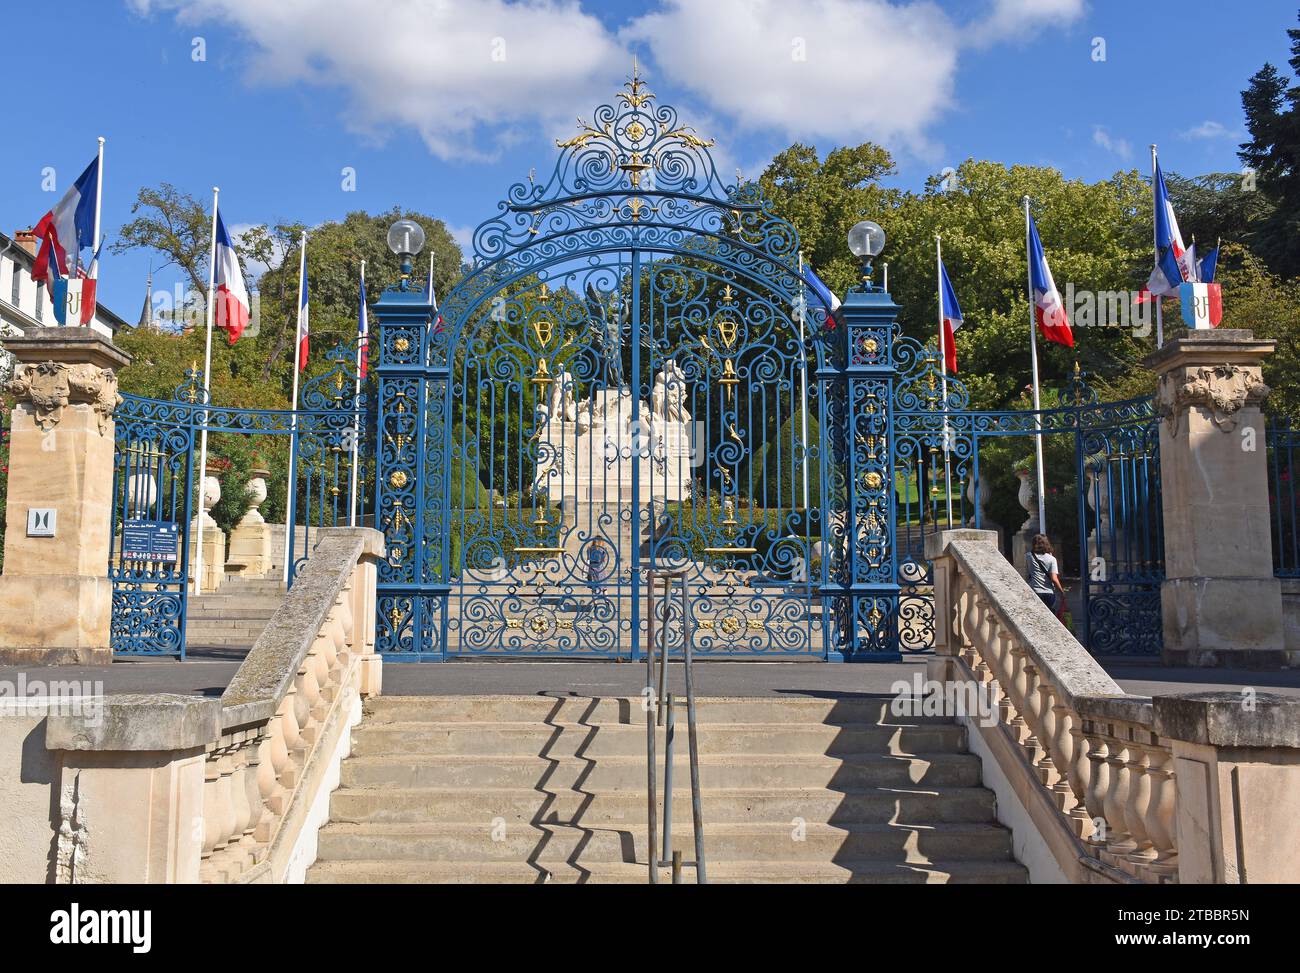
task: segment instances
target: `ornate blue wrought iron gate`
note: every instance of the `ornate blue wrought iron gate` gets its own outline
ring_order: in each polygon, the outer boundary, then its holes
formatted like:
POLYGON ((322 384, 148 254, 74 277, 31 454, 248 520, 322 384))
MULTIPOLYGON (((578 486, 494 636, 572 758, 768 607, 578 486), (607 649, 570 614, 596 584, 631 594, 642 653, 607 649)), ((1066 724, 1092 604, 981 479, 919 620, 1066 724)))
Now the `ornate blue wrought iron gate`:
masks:
POLYGON ((796 232, 773 214, 753 186, 723 185, 702 140, 635 79, 566 143, 549 181, 514 185, 496 216, 476 229, 473 270, 439 307, 442 324, 428 327, 432 311, 410 281, 379 300, 379 514, 390 552, 380 576, 378 646, 389 656, 425 659, 503 655, 634 657, 645 627, 644 567, 674 565, 684 573, 701 657, 825 657, 840 650, 821 591, 826 528, 815 515, 828 488, 821 431, 825 426, 820 319, 800 338, 796 232))

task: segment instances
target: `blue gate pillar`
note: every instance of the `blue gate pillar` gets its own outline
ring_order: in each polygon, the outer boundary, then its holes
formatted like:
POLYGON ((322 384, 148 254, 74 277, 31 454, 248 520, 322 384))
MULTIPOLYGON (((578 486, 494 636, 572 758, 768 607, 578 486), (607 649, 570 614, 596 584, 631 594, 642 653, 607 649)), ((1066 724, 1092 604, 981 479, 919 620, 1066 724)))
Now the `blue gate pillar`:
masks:
POLYGON ((832 404, 830 437, 831 459, 842 475, 831 474, 824 503, 831 522, 824 526, 832 551, 828 590, 823 590, 833 614, 831 659, 850 661, 899 661, 899 592, 895 538, 895 481, 892 443, 896 368, 893 356, 895 320, 900 309, 888 293, 871 284, 868 267, 862 283, 847 294, 838 314, 843 323, 841 345, 830 358, 835 364, 818 372, 827 402, 832 404))
POLYGON ((445 647, 447 587, 446 553, 448 542, 445 480, 443 473, 446 364, 431 365, 430 326, 434 311, 425 291, 406 278, 398 286, 387 289, 372 307, 378 325, 375 525, 385 533, 387 557, 379 568, 377 590, 377 650, 390 656, 441 657, 445 647))

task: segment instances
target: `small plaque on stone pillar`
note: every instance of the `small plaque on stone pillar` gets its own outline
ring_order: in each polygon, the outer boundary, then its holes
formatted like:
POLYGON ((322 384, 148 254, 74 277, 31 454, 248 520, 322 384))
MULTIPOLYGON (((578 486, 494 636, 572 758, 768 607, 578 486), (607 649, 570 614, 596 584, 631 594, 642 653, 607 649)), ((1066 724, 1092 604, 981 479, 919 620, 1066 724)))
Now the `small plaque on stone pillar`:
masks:
POLYGON ((56 536, 57 520, 57 508, 29 508, 27 522, 27 537, 52 538, 56 536))

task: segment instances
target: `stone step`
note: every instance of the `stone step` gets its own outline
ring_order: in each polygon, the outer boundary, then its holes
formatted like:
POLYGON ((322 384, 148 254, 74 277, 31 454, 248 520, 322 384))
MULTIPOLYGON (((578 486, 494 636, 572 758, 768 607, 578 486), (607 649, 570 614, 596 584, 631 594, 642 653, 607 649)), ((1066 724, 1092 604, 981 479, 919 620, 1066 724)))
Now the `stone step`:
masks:
POLYGON ((247 577, 241 574, 228 574, 224 576, 223 591, 229 588, 247 591, 283 592, 287 589, 281 576, 275 575, 260 578, 247 577))
MULTIPOLYGON (((597 762, 580 758, 556 758, 485 755, 434 756, 406 754, 385 756, 354 756, 342 762, 341 783, 347 787, 535 788, 541 785, 551 789, 575 788, 587 791, 623 788, 644 788, 646 781, 645 755, 602 758, 597 762)), ((981 784, 981 764, 976 756, 964 753, 938 753, 923 757, 861 754, 840 757, 818 756, 722 755, 700 754, 701 779, 706 795, 715 788, 770 787, 774 788, 971 787, 981 784)), ((675 753, 674 772, 678 782, 688 781, 685 741, 675 753)), ((661 749, 658 758, 660 778, 663 758, 661 749)))
MULTIPOLYGON (((453 722, 449 723, 394 723, 360 726, 353 734, 353 753, 357 756, 399 755, 404 753, 558 757, 579 756, 591 759, 609 756, 633 756, 646 753, 646 732, 643 725, 515 724, 453 722)), ((964 743, 964 729, 951 723, 905 726, 797 724, 739 724, 705 723, 697 728, 701 754, 793 754, 830 755, 887 753, 897 755, 957 751, 964 743)), ((686 728, 684 718, 679 724, 678 747, 686 747, 686 728)))
MULTIPOLYGON (((641 698, 525 695, 507 696, 373 696, 365 703, 366 725, 420 722, 448 723, 455 722, 537 723, 541 722, 636 725, 644 728, 645 716, 641 698)), ((894 696, 862 696, 839 698, 784 696, 748 698, 699 696, 695 702, 698 723, 776 723, 781 722, 841 724, 883 723, 887 724, 952 723, 951 718, 939 715, 928 716, 904 712, 909 699, 905 698, 896 705, 894 696)), ((684 711, 679 707, 679 720, 684 719, 684 711)))
MULTIPOLYGON (((507 825, 555 823, 592 827, 643 827, 648 813, 644 779, 641 788, 596 792, 586 789, 557 789, 540 782, 536 788, 340 788, 331 797, 330 820, 341 823, 476 823, 503 818, 507 825)), ((894 823, 911 824, 988 822, 994 815, 994 794, 980 787, 932 789, 900 788, 845 789, 756 787, 752 788, 705 788, 704 807, 708 824, 736 822, 792 823, 798 819, 819 823, 894 823)), ((675 778, 673 812, 677 819, 688 822, 691 809, 688 775, 675 778)))
MULTIPOLYGON (((318 861, 369 860, 595 862, 646 861, 646 836, 642 827, 623 829, 521 824, 502 828, 489 820, 468 824, 366 824, 328 823, 318 832, 318 861)), ((866 860, 893 862, 1011 860, 1010 833, 997 825, 968 823, 915 825, 881 824, 832 825, 809 822, 796 830, 789 822, 773 823, 749 822, 708 824, 706 834, 706 853, 721 861, 740 862, 866 860)), ((673 844, 684 849, 692 847, 689 826, 674 821, 673 844)))
POLYGON ((196 624, 188 624, 185 628, 185 636, 188 643, 207 640, 228 641, 241 641, 251 646, 265 630, 265 626, 240 627, 221 624, 196 624))
POLYGON ((187 611, 187 618, 192 621, 197 619, 230 620, 239 620, 244 619, 266 622, 273 616, 275 609, 269 607, 264 608, 228 607, 205 604, 195 605, 191 604, 187 611))
POLYGON ((241 609, 273 612, 281 606, 285 599, 284 595, 241 594, 232 592, 214 593, 196 597, 192 596, 187 600, 187 611, 199 608, 212 610, 241 609))
MULTIPOLYGON (((392 860, 320 861, 308 871, 308 883, 324 884, 647 884, 649 871, 644 863, 590 863, 470 862, 451 862, 392 860)), ((837 860, 833 862, 794 861, 732 862, 709 859, 706 845, 707 878, 710 884, 1014 884, 1025 884, 1028 878, 1024 867, 1013 861, 933 861, 926 863, 837 860)), ((694 870, 683 869, 683 882, 694 883, 694 870)), ((694 854, 689 844, 682 849, 687 860, 694 854)), ((661 883, 669 881, 667 869, 660 872, 661 883)))
POLYGON ((207 616, 209 617, 188 618, 187 623, 187 630, 201 630, 225 634, 250 632, 258 635, 266 626, 266 619, 246 618, 229 619, 221 617, 207 616))
POLYGON ((250 649, 256 641, 257 636, 239 635, 222 636, 199 632, 190 632, 187 628, 186 637, 186 648, 227 648, 250 649))

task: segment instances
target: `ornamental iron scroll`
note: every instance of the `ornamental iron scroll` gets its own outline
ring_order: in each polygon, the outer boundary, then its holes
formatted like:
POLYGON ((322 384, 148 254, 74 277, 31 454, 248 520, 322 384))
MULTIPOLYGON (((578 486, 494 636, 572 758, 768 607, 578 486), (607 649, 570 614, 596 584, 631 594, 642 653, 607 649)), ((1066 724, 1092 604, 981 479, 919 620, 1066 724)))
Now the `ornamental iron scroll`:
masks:
POLYGON ((438 308, 449 326, 430 341, 431 362, 447 361, 448 352, 459 344, 462 329, 480 325, 488 303, 511 283, 533 276, 544 281, 550 268, 603 252, 626 250, 633 245, 710 260, 721 259, 776 288, 786 308, 798 297, 798 236, 793 226, 776 215, 756 184, 739 179, 729 184, 720 177, 709 150, 713 143, 680 121, 675 108, 660 103, 636 73, 611 102, 597 107, 589 123, 580 119, 578 135, 557 141, 560 152, 550 177, 544 182, 532 179, 512 185, 498 207, 500 214, 481 223, 474 232, 472 270, 438 308))

